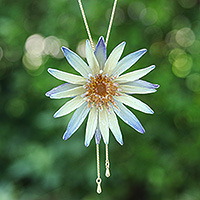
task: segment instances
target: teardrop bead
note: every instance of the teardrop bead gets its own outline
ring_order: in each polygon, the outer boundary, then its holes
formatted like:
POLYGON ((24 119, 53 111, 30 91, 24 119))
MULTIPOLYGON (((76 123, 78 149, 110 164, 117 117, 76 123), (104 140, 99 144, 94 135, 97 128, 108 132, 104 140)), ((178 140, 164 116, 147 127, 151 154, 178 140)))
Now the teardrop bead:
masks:
POLYGON ((110 177, 110 172, 109 168, 106 168, 105 176, 108 177, 110 177))

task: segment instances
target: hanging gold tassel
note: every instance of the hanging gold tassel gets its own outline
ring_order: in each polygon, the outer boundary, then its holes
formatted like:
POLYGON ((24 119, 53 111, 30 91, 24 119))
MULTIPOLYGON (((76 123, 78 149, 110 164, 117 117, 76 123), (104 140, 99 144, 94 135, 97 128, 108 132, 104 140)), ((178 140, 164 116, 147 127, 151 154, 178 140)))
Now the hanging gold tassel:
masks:
POLYGON ((108 154, 108 144, 105 145, 106 149, 106 157, 105 164, 106 170, 105 175, 106 177, 110 177, 110 166, 108 154))

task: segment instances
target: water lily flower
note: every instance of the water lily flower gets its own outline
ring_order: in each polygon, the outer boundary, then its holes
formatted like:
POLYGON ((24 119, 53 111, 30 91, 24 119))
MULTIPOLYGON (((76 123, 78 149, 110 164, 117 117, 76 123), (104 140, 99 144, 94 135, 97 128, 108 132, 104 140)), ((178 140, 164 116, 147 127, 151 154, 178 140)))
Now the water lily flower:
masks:
POLYGON ((123 141, 121 132, 116 115, 133 128, 140 133, 144 133, 145 131, 142 125, 136 117, 124 104, 142 112, 149 114, 153 114, 153 110, 146 104, 132 96, 129 94, 143 94, 154 93, 159 86, 140 79, 154 69, 154 65, 148 67, 124 74, 121 74, 126 71, 146 53, 147 49, 142 49, 132 53, 119 60, 123 52, 125 46, 125 42, 120 43, 117 47, 114 48, 108 58, 104 39, 101 35, 95 50, 94 52, 88 39, 86 42, 86 55, 87 63, 82 60, 78 55, 69 49, 63 46, 62 50, 68 62, 81 76, 76 75, 54 69, 49 68, 48 72, 58 79, 67 82, 45 93, 47 96, 53 99, 59 99, 68 97, 72 97, 72 99, 63 105, 54 115, 55 118, 66 115, 75 110, 76 110, 73 115, 64 134, 63 139, 66 140, 78 129, 89 113, 86 129, 85 140, 85 146, 89 146, 90 142, 95 134, 96 142, 98 145, 102 137, 105 144, 109 144, 109 129, 110 129, 117 141, 123 146, 123 141))

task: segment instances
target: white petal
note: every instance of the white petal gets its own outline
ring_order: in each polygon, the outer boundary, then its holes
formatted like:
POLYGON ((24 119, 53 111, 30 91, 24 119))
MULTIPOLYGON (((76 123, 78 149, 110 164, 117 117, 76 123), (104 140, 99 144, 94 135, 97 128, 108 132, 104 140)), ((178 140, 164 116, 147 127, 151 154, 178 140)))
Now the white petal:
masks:
POLYGON ((109 127, 108 118, 107 114, 108 116, 107 110, 105 106, 103 106, 103 110, 101 112, 99 109, 99 126, 101 133, 102 136, 105 144, 108 144, 109 142, 109 127))
POLYGON ((152 114, 154 113, 152 109, 147 105, 141 101, 129 95, 124 94, 121 96, 115 96, 115 99, 135 109, 145 113, 152 114))
MULTIPOLYGON (((100 144, 101 138, 101 134, 99 126, 99 122, 97 118, 97 127, 95 131, 95 140, 96 144, 100 144)), ((97 115, 98 115, 98 114, 97 113, 97 115)), ((97 117, 98 119, 98 116, 97 117)))
POLYGON ((140 57, 145 53, 146 53, 147 50, 145 49, 141 49, 141 50, 134 52, 128 55, 118 62, 117 66, 116 67, 113 71, 113 74, 111 75, 116 76, 121 74, 128 69, 139 60, 140 57))
POLYGON ((126 43, 124 42, 120 43, 117 47, 116 46, 113 50, 107 60, 105 64, 104 70, 104 74, 108 73, 108 75, 111 75, 119 60, 122 54, 126 43))
POLYGON ((87 81, 87 79, 80 76, 79 76, 72 74, 68 73, 58 70, 49 68, 48 71, 48 72, 56 78, 63 81, 74 84, 81 84, 81 85, 86 83, 87 81))
POLYGON ((72 84, 64 83, 66 84, 63 84, 59 86, 54 88, 48 92, 46 93, 46 97, 47 96, 54 99, 58 99, 63 98, 76 96, 84 93, 85 92, 85 88, 84 90, 83 86, 72 84))
POLYGON ((91 71, 88 65, 75 53, 69 49, 65 47, 62 47, 62 50, 67 60, 72 67, 82 75, 82 76, 87 78, 89 73, 91 73, 91 71))
POLYGON ((123 145, 123 141, 122 136, 118 122, 117 118, 114 112, 113 113, 113 109, 110 109, 110 113, 108 113, 109 126, 114 136, 118 142, 122 145, 123 145))
POLYGON ((54 115, 55 118, 63 116, 68 114, 74 110, 82 105, 85 101, 85 99, 81 98, 83 97, 78 96, 74 98, 63 105, 54 115))
POLYGON ((134 86, 128 85, 120 85, 120 90, 121 88, 122 92, 130 94, 144 94, 153 93, 157 91, 157 90, 149 88, 141 87, 134 86))
POLYGON ((85 146, 88 147, 92 138, 93 138, 97 125, 97 111, 96 107, 92 107, 94 108, 91 108, 88 119, 86 129, 85 142, 85 146))
POLYGON ((88 107, 88 103, 86 102, 76 110, 73 115, 69 123, 66 131, 63 136, 63 139, 66 140, 78 129, 83 122, 89 112, 90 108, 88 107))
POLYGON ((50 97, 50 98, 54 99, 58 99, 70 97, 74 97, 82 94, 85 92, 85 88, 84 90, 83 86, 78 86, 80 87, 77 87, 70 89, 66 91, 61 92, 52 94, 50 97))
POLYGON ((131 82, 130 82, 122 84, 122 85, 126 85, 140 87, 151 89, 156 89, 160 87, 158 84, 153 84, 149 82, 141 80, 136 80, 131 82))
POLYGON ((130 82, 138 79, 144 76, 150 72, 155 68, 155 65, 151 65, 153 66, 150 66, 146 68, 138 70, 132 71, 134 72, 127 73, 121 76, 114 80, 116 81, 116 82, 121 84, 122 83, 130 82))
POLYGON ((58 86, 49 91, 44 95, 49 96, 53 95, 51 94, 59 93, 72 89, 76 87, 77 87, 81 86, 79 85, 72 84, 66 83, 63 84, 58 86))
POLYGON ((127 108, 121 103, 117 101, 116 100, 117 106, 119 109, 119 110, 114 107, 113 108, 115 112, 123 121, 136 130, 141 133, 144 133, 145 131, 141 124, 134 114, 127 108))
POLYGON ((106 47, 104 40, 105 39, 101 36, 99 39, 99 40, 96 46, 95 52, 94 52, 100 67, 100 69, 103 69, 107 58, 107 54, 106 47))
POLYGON ((86 42, 86 55, 87 61, 91 69, 93 75, 99 73, 100 70, 98 62, 94 54, 94 51, 93 51, 89 41, 88 39, 86 42))

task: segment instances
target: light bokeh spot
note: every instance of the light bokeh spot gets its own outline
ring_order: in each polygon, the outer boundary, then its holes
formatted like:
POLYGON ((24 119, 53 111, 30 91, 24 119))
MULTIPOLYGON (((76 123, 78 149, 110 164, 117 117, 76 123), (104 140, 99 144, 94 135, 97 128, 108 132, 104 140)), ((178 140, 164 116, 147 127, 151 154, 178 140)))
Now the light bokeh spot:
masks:
POLYGON ((60 49, 62 45, 59 39, 54 36, 50 36, 44 39, 44 52, 46 55, 50 55, 56 58, 63 58, 63 55, 60 49))
POLYGON ((200 74, 198 73, 195 73, 191 74, 187 77, 186 82, 188 88, 192 91, 196 93, 200 93, 200 74))
POLYGON ((41 56, 43 52, 44 48, 44 37, 38 34, 33 34, 35 35, 32 35, 27 39, 25 44, 25 48, 28 54, 35 56, 41 56))
POLYGON ((158 15, 155 9, 149 7, 144 9, 143 9, 140 14, 140 19, 144 25, 150 25, 154 24, 157 20, 158 19, 158 15))
POLYGON ((179 4, 184 8, 188 8, 188 9, 193 7, 193 5, 194 7, 197 2, 197 0, 178 0, 179 4))
POLYGON ((86 54, 85 50, 86 40, 81 40, 78 44, 76 51, 82 58, 86 58, 86 54))
POLYGON ((131 3, 128 8, 128 15, 129 15, 131 19, 135 20, 139 19, 140 15, 141 12, 143 12, 141 11, 145 9, 145 7, 144 3, 143 3, 139 1, 135 1, 131 3))
POLYGON ((184 78, 187 77, 187 76, 190 72, 192 67, 193 61, 191 56, 189 55, 182 55, 184 54, 177 56, 174 62, 173 61, 172 69, 173 73, 178 77, 180 78, 184 78))
POLYGON ((183 47, 187 47, 192 45, 193 44, 195 40, 195 36, 193 31, 189 28, 186 27, 181 29, 177 32, 176 36, 176 40, 179 45, 183 47))
POLYGON ((41 56, 36 56, 33 54, 25 53, 22 60, 25 67, 30 70, 37 70, 42 64, 42 56, 40 55, 41 56))
POLYGON ((0 46, 0 61, 3 57, 3 50, 0 46))

